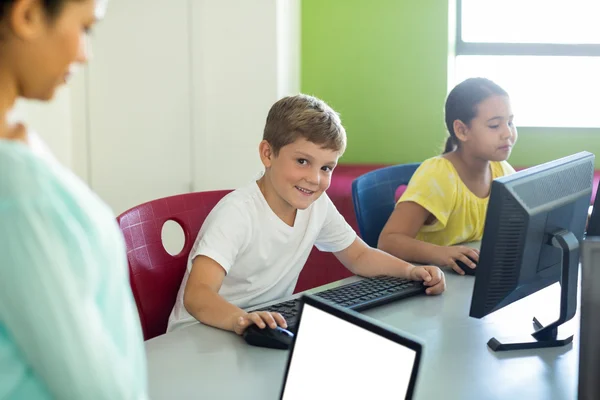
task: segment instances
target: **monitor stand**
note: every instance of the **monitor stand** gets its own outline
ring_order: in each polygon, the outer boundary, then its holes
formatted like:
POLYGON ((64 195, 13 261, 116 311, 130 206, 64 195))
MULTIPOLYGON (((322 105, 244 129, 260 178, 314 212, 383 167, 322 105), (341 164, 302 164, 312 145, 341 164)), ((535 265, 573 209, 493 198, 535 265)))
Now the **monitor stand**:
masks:
POLYGON ((565 322, 571 319, 575 315, 577 306, 578 269, 579 263, 579 242, 573 233, 565 230, 562 230, 552 235, 551 240, 551 245, 562 250, 562 266, 560 283, 561 287, 560 316, 556 321, 544 327, 535 316, 533 321, 536 331, 517 341, 515 337, 503 339, 492 338, 487 342, 490 349, 494 351, 500 351, 528 349, 565 346, 573 341, 573 335, 565 337, 559 337, 558 332, 558 327, 565 322))

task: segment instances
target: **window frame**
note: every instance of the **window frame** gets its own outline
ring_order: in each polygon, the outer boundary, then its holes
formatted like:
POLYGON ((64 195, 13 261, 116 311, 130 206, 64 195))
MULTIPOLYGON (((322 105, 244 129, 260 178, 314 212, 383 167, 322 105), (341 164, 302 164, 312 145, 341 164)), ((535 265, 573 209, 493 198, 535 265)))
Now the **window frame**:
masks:
POLYGON ((467 55, 482 56, 557 56, 576 57, 580 56, 585 57, 600 57, 600 44, 563 44, 541 43, 500 43, 478 42, 466 42, 462 40, 462 0, 456 0, 456 26, 455 49, 455 56, 467 55))

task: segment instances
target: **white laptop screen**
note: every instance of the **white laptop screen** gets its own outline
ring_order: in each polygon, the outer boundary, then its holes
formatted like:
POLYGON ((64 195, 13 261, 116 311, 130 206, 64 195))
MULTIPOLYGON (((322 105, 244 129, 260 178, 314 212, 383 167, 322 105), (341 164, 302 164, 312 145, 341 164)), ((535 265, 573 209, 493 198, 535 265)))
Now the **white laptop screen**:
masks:
POLYGON ((288 372, 282 399, 287 400, 328 399, 405 399, 416 357, 416 351, 402 345, 315 307, 305 302, 303 309, 299 328, 288 372))

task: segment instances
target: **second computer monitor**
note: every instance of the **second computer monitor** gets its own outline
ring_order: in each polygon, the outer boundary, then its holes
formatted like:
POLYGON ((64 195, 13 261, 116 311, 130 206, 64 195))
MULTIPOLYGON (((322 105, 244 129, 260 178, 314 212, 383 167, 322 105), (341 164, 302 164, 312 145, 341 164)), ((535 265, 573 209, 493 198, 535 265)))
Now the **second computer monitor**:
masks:
POLYGON ((580 336, 580 346, 578 400, 595 400, 600 399, 600 358, 600 342, 598 338, 600 334, 600 320, 597 313, 600 308, 600 237, 593 237, 589 236, 583 244, 581 261, 582 267, 580 336))
POLYGON ((596 192, 596 196, 590 220, 587 229, 586 236, 591 237, 596 237, 600 236, 600 194, 599 196, 600 188, 600 181, 596 192))
POLYGON ((588 152, 583 152, 524 170, 495 180, 492 184, 470 312, 471 317, 481 318, 556 282, 561 282, 561 313, 558 321, 544 328, 536 319, 538 330, 532 334, 531 342, 506 343, 493 337, 487 344, 494 350, 512 350, 526 348, 558 346, 570 343, 572 336, 562 340, 557 337, 557 327, 575 315, 577 304, 577 280, 579 253, 579 243, 583 238, 592 189, 594 166, 594 155, 588 152))

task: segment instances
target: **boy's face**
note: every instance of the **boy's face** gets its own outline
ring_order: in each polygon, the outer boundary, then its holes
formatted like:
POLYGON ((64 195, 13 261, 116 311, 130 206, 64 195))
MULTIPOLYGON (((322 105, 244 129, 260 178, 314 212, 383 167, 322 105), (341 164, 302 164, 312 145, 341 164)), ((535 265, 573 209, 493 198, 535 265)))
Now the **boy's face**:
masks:
POLYGON ((310 142, 303 138, 299 138, 294 142, 281 148, 278 155, 274 156, 269 150, 270 146, 265 140, 261 144, 261 158, 269 175, 271 184, 278 197, 282 202, 281 206, 293 209, 307 209, 329 186, 333 170, 337 164, 340 153, 334 150, 322 148, 320 145, 310 142))

